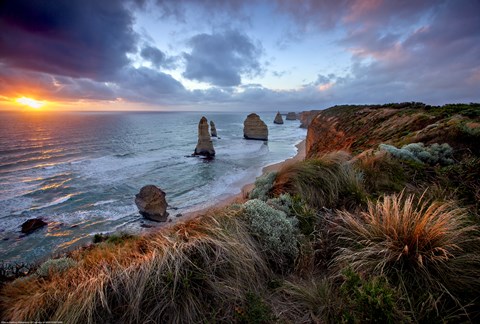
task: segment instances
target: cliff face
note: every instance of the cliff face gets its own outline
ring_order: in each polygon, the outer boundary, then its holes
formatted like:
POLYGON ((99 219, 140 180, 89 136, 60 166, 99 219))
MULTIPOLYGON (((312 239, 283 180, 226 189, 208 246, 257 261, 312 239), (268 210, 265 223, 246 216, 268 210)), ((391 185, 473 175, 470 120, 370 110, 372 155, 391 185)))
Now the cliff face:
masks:
MULTIPOLYGON (((357 153, 370 148, 377 148, 378 144, 385 143, 400 146, 411 143, 422 142, 426 144, 439 143, 447 143, 457 150, 467 150, 476 155, 480 155, 480 146, 477 142, 480 138, 480 104, 461 105, 429 106, 419 103, 403 103, 397 104, 362 106, 335 106, 316 113, 308 128, 306 143, 307 158, 311 157, 320 156, 325 153, 337 150, 345 150, 353 153, 357 153)), ((307 112, 300 115, 301 119, 307 121, 315 112, 307 112)))

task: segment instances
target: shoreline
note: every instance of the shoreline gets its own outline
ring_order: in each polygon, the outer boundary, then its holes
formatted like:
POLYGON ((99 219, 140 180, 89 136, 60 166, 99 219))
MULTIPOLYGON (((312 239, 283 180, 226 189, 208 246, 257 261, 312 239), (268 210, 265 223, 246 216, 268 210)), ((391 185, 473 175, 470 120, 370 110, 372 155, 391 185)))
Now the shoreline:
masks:
MULTIPOLYGON (((240 193, 226 197, 222 199, 210 206, 194 211, 188 212, 183 215, 175 221, 169 222, 167 226, 169 225, 171 226, 178 223, 187 221, 192 219, 204 215, 208 211, 222 208, 234 203, 242 203, 248 200, 248 195, 254 187, 255 178, 253 182, 243 185, 240 193)), ((279 171, 282 167, 291 163, 299 161, 304 160, 306 155, 306 139, 304 139, 294 146, 298 149, 296 155, 283 161, 268 165, 263 168, 260 176, 259 177, 264 175, 267 173, 279 171)))

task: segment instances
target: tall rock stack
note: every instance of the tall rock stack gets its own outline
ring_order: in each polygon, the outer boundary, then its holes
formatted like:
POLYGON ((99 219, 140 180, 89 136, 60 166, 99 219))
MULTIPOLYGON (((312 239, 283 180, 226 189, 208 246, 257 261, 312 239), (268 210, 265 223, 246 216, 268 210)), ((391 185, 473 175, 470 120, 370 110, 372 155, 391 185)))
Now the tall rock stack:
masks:
POLYGON ((210 124, 210 132, 212 137, 217 137, 217 134, 216 127, 213 121, 211 119, 210 124))
POLYGON ((207 119, 204 117, 202 117, 199 123, 198 128, 198 140, 197 145, 194 152, 194 155, 199 155, 209 157, 215 156, 215 152, 209 131, 209 127, 207 119))
POLYGON ((289 112, 286 117, 286 120, 296 120, 297 118, 296 113, 294 112, 289 112))
POLYGON ((248 139, 257 140, 264 140, 264 141, 268 140, 268 129, 267 125, 263 122, 257 114, 253 113, 249 114, 244 122, 244 138, 248 139))
POLYGON ((284 124, 283 119, 280 113, 278 111, 275 117, 274 122, 276 124, 283 124, 283 122, 284 124))

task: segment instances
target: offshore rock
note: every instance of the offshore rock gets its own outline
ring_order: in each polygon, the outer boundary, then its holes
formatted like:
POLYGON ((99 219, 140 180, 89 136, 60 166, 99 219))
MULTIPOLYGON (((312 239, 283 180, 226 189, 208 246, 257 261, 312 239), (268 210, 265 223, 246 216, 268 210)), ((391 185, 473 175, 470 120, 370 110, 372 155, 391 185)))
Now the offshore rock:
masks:
POLYGON ((274 122, 276 124, 283 124, 283 122, 284 124, 283 119, 280 113, 278 111, 275 117, 274 122))
POLYGON ((198 140, 197 145, 194 152, 194 155, 199 155, 209 157, 215 156, 215 152, 209 131, 208 120, 204 117, 202 117, 199 123, 198 128, 198 140))
POLYGON ((29 234, 38 229, 48 224, 41 219, 39 218, 32 218, 34 219, 29 219, 22 224, 21 227, 21 232, 25 234, 29 234))
POLYGON ((296 113, 294 112, 289 112, 286 117, 286 120, 296 120, 297 118, 296 113))
POLYGON ((216 127, 213 121, 211 119, 210 124, 210 132, 212 137, 217 137, 217 134, 216 127))
POLYGON ((244 122, 244 138, 248 139, 257 140, 264 140, 264 141, 268 140, 268 129, 267 125, 263 122, 257 114, 253 113, 249 114, 244 122))
POLYGON ((142 187, 139 193, 135 197, 135 203, 138 209, 140 214, 144 217, 151 220, 159 222, 163 222, 167 221, 168 213, 166 210, 168 205, 165 198, 165 193, 159 188, 154 185, 147 185, 142 187))

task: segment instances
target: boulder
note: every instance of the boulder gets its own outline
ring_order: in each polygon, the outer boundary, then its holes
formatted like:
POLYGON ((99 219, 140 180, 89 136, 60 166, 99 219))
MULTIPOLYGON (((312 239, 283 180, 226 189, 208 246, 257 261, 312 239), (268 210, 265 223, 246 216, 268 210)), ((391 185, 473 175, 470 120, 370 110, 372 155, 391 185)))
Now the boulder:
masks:
POLYGON ((268 140, 268 129, 267 125, 263 122, 257 114, 253 113, 249 114, 244 122, 244 138, 248 139, 257 140, 264 140, 264 141, 268 140))
POLYGON ((215 156, 215 152, 209 131, 208 120, 204 117, 202 117, 198 125, 198 141, 193 155, 199 155, 209 157, 215 156))
POLYGON ((296 120, 297 118, 296 113, 294 112, 289 112, 286 117, 286 120, 296 120))
POLYGON ((135 197, 135 203, 138 209, 140 214, 144 217, 151 220, 159 222, 163 222, 167 221, 168 213, 166 210, 168 205, 165 198, 165 193, 159 188, 154 185, 147 185, 142 187, 139 193, 135 197))
POLYGON ((280 113, 278 111, 275 117, 274 122, 276 124, 283 124, 283 122, 284 124, 283 119, 280 113))
POLYGON ((213 121, 211 119, 210 124, 210 132, 212 137, 217 137, 217 134, 216 127, 213 121))
POLYGON ((28 220, 21 225, 21 232, 25 234, 29 234, 38 229, 48 224, 41 219, 39 218, 34 218, 28 220))

